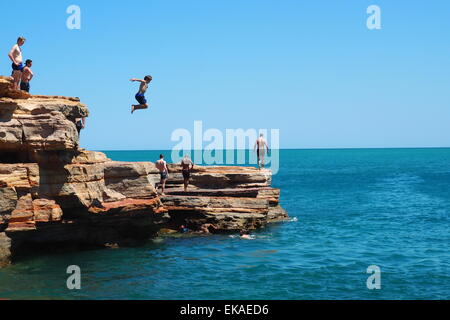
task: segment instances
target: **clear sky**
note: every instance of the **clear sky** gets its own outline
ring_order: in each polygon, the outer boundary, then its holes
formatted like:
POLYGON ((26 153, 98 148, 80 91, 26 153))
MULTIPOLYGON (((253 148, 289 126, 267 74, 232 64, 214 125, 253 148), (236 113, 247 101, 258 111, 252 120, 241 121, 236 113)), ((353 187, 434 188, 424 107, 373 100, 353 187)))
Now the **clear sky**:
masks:
POLYGON ((171 141, 171 133, 178 128, 193 130, 194 120, 202 120, 205 128, 280 129, 281 148, 421 147, 450 147, 450 0, 350 0, 340 1, 320 0, 246 1, 238 0, 146 0, 108 1, 104 0, 30 1, 2 1, 0 13, 0 74, 10 74, 10 62, 6 56, 19 34, 29 39, 23 48, 25 57, 33 59, 36 76, 31 85, 33 94, 54 94, 80 97, 90 108, 91 116, 82 135, 82 147, 99 150, 143 149, 171 149, 176 143, 171 141), (133 77, 141 77, 150 73, 154 80, 147 94, 151 109, 131 115, 130 110, 138 86, 127 81, 133 77), (382 30, 370 30, 366 27, 367 7, 374 4, 382 9, 382 30), (73 3, 81 8, 81 30, 68 30, 66 8, 73 3))

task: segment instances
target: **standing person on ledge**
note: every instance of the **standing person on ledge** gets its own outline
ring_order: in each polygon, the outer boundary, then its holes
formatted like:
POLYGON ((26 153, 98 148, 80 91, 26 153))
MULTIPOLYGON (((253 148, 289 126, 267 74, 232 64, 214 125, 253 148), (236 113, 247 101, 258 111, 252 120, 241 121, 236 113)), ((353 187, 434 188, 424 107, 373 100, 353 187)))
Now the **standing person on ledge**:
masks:
POLYGON ((78 133, 79 137, 80 136, 81 130, 85 128, 86 123, 86 119, 84 117, 82 118, 76 118, 75 121, 76 126, 78 133))
POLYGON ((26 60, 25 66, 23 69, 22 73, 20 86, 20 90, 25 91, 29 93, 30 91, 30 82, 34 76, 34 75, 31 69, 32 64, 32 60, 26 60))
POLYGON ((140 82, 140 86, 139 91, 135 96, 135 98, 139 103, 139 105, 132 105, 132 109, 131 113, 133 114, 135 110, 143 109, 147 109, 148 107, 147 101, 145 97, 145 94, 149 86, 149 84, 152 80, 152 76, 146 76, 143 80, 134 78, 129 81, 136 82, 140 82))
POLYGON ((258 138, 255 144, 255 149, 257 152, 258 164, 258 168, 260 169, 265 167, 265 159, 266 149, 268 154, 269 150, 269 147, 267 143, 264 138, 264 135, 262 134, 261 133, 260 138, 258 138))
MULTIPOLYGON (((164 160, 164 156, 162 153, 160 156, 160 161, 159 159, 156 163, 156 167, 160 172, 160 178, 161 176, 160 184, 162 187, 162 191, 161 195, 164 196, 165 196, 165 185, 167 181, 169 172, 166 161, 164 160)), ((159 185, 158 188, 159 190, 159 185)))
POLYGON ((20 80, 21 82, 22 70, 24 69, 22 52, 21 47, 25 43, 26 39, 22 37, 17 38, 17 42, 12 48, 8 55, 12 62, 12 77, 14 78, 14 82, 13 89, 15 90, 19 90, 20 80))
POLYGON ((187 192, 187 187, 188 189, 191 174, 191 170, 193 170, 194 166, 194 164, 189 157, 190 156, 186 154, 182 161, 181 162, 182 172, 184 180, 184 192, 187 192))

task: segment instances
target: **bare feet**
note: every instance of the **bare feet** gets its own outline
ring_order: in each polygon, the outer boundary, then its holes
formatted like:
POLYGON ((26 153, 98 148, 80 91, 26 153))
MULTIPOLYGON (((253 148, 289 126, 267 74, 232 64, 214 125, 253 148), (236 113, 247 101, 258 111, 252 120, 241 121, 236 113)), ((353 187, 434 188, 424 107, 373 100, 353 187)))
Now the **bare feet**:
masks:
POLYGON ((133 114, 135 110, 135 106, 133 105, 132 104, 132 109, 131 114, 133 114))

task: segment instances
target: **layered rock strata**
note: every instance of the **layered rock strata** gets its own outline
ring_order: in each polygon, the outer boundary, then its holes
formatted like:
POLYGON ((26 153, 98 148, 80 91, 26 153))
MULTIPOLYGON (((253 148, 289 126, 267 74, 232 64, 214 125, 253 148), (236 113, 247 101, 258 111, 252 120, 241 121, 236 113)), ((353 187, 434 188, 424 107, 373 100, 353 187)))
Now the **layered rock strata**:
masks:
POLYGON ((176 229, 183 223, 195 230, 205 223, 216 223, 219 232, 261 228, 271 222, 282 220, 288 216, 279 205, 279 190, 271 188, 271 171, 237 167, 196 167, 192 175, 191 186, 186 194, 183 190, 181 170, 178 165, 170 165, 171 173, 166 196, 160 198, 155 188, 159 181, 159 174, 154 163, 112 162, 104 153, 88 151, 79 148, 79 137, 74 123, 76 118, 88 117, 89 109, 77 99, 58 96, 31 96, 23 92, 11 90, 11 78, 0 76, 0 267, 8 264, 23 253, 95 246, 128 245, 142 243, 163 229, 170 228, 176 229))
POLYGON ((268 223, 283 220, 289 217, 279 204, 280 190, 271 188, 272 174, 270 170, 260 170, 249 167, 195 167, 192 173, 191 183, 188 192, 184 192, 182 175, 178 165, 170 165, 171 176, 167 186, 166 195, 161 198, 163 203, 169 214, 174 225, 183 224, 195 229, 200 223, 214 223, 221 231, 235 231, 243 229, 251 230, 265 227, 268 223))
POLYGON ((124 164, 111 161, 103 153, 87 151, 79 148, 79 137, 74 123, 76 118, 87 117, 89 112, 86 106, 80 103, 79 98, 68 98, 57 96, 30 96, 24 93, 11 90, 11 78, 0 77, 0 267, 9 264, 14 257, 24 252, 30 251, 72 247, 103 246, 111 244, 134 244, 146 240, 157 233, 162 226, 169 221, 169 217, 160 200, 148 174, 150 164, 124 164))

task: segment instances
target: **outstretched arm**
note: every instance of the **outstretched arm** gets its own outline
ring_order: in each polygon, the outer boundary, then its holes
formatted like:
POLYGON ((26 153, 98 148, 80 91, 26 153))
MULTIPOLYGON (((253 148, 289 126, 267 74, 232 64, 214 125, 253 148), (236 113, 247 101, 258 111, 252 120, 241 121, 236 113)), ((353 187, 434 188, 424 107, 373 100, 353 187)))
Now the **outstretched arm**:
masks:
POLYGON ((145 83, 145 80, 138 79, 134 78, 130 79, 131 82, 138 82, 145 83))

